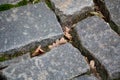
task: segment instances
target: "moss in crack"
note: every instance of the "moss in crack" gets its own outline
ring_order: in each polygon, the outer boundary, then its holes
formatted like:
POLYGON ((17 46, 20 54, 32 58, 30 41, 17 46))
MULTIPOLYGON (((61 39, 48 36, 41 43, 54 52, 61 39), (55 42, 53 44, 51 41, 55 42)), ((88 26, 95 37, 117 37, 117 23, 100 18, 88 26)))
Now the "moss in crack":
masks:
POLYGON ((52 3, 51 4, 50 0, 45 0, 46 3, 49 8, 53 10, 52 3))
POLYGON ((28 1, 27 0, 23 0, 15 4, 4 4, 0 5, 0 11, 2 11, 9 10, 9 9, 21 6, 27 5, 28 3, 28 1))
POLYGON ((13 54, 7 54, 5 53, 0 55, 0 62, 7 61, 5 60, 10 60, 17 57, 22 55, 26 53, 21 51, 17 51, 13 54))
POLYGON ((0 62, 4 62, 2 61, 8 60, 8 58, 4 56, 0 57, 0 62))
POLYGON ((27 0, 23 0, 14 5, 14 7, 16 7, 23 6, 28 4, 28 1, 27 0))
POLYGON ((109 24, 112 29, 119 35, 120 35, 120 27, 119 27, 112 21, 110 21, 109 24))
POLYGON ((12 8, 18 7, 26 5, 30 3, 34 4, 40 2, 42 0, 23 0, 15 4, 4 4, 0 5, 0 11, 3 11, 8 10, 12 8))
POLYGON ((8 10, 9 9, 14 7, 14 5, 12 4, 4 4, 0 5, 0 11, 8 10))
POLYGON ((110 15, 109 11, 108 11, 106 6, 104 0, 93 0, 95 4, 95 6, 98 6, 100 12, 103 14, 104 18, 105 21, 108 22, 110 21, 110 15))

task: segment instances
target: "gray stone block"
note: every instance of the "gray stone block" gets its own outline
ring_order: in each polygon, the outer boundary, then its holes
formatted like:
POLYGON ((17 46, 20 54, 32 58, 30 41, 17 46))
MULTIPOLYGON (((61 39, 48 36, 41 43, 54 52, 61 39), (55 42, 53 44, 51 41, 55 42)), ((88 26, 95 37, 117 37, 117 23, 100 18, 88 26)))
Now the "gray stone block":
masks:
POLYGON ((23 1, 21 0, 0 0, 0 5, 3 4, 14 4, 20 1, 23 1))
POLYGON ((13 65, 20 62, 27 60, 31 58, 30 55, 30 53, 26 53, 28 54, 25 54, 16 58, 13 58, 13 59, 2 62, 0 62, 0 68, 3 68, 8 66, 13 65))
POLYGON ((82 75, 84 76, 80 76, 76 78, 72 79, 73 80, 100 80, 98 79, 93 75, 82 75))
POLYGON ((112 21, 115 22, 116 25, 120 27, 120 0, 104 0, 107 8, 110 14, 111 18, 112 21))
MULTIPOLYGON (((90 52, 90 54, 94 57, 104 66, 108 73, 108 75, 110 78, 111 79, 115 79, 120 78, 120 38, 109 26, 105 21, 100 18, 99 18, 95 16, 91 17, 90 17, 80 22, 76 25, 75 29, 78 35, 79 39, 82 42, 78 43, 80 44, 86 49, 90 52)), ((104 75, 104 78, 105 76, 102 71, 101 73, 104 75)), ((89 55, 88 52, 87 54, 89 55)), ((100 67, 99 65, 98 68, 100 67)))
POLYGON ((48 52, 45 54, 41 56, 35 57, 30 60, 28 60, 24 62, 23 62, 10 66, 2 71, 5 76, 6 76, 8 80, 67 80, 71 79, 71 78, 76 76, 79 75, 86 73, 89 69, 89 65, 87 63, 84 58, 78 50, 71 45, 72 44, 67 43, 67 44, 62 45, 53 49, 49 52, 48 52))
POLYGON ((113 30, 120 35, 120 4, 119 6, 120 2, 119 0, 94 0, 95 3, 98 7, 99 5, 99 10, 101 11, 105 18, 104 17, 105 21, 107 21, 108 22, 113 30))
POLYGON ((11 54, 17 52, 31 51, 29 50, 33 48, 35 47, 35 46, 40 44, 45 46, 46 45, 51 43, 57 39, 62 37, 63 36, 63 32, 60 25, 57 20, 55 14, 44 4, 46 3, 40 2, 42 3, 32 5, 32 4, 25 6, 24 6, 1 12, 0 13, 0 47, 0 54, 11 54))
POLYGON ((77 21, 82 19, 86 17, 91 10, 92 12, 94 4, 92 0, 50 0, 54 8, 56 13, 59 17, 61 22, 63 23, 61 24, 68 25, 78 22, 77 21))

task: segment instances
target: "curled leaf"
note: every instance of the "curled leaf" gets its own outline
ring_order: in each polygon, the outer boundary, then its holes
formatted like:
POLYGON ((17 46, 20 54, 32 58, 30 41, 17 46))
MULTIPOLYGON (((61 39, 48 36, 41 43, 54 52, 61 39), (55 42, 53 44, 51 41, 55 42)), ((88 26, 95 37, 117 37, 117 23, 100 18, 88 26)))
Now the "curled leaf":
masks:
POLYGON ((65 37, 67 37, 70 41, 72 38, 71 34, 67 33, 65 33, 65 37))
POLYGON ((99 74, 96 69, 95 65, 95 61, 93 60, 91 60, 90 63, 90 67, 94 75, 100 80, 101 80, 101 76, 100 78, 99 74))
POLYGON ((59 45, 59 40, 57 39, 55 43, 57 44, 55 45, 59 45))
POLYGON ((48 46, 50 50, 51 49, 55 47, 58 46, 67 42, 68 41, 63 38, 63 37, 59 40, 55 40, 57 41, 51 45, 48 46))
POLYGON ((51 49, 54 47, 51 45, 49 45, 48 48, 51 49))
POLYGON ((69 32, 68 33, 70 32, 70 28, 66 27, 65 28, 65 32, 69 32))
POLYGON ((93 70, 95 67, 95 62, 96 61, 92 60, 90 62, 90 66, 93 70))
POLYGON ((41 49, 41 46, 39 46, 34 52, 32 55, 32 57, 36 56, 40 54, 43 54, 44 52, 45 51, 41 49))
POLYGON ((64 33, 65 37, 69 39, 70 41, 72 38, 72 37, 70 33, 68 32, 70 32, 70 28, 66 27, 65 26, 65 30, 64 33))
POLYGON ((59 44, 64 44, 68 41, 66 40, 62 37, 59 42, 59 44))

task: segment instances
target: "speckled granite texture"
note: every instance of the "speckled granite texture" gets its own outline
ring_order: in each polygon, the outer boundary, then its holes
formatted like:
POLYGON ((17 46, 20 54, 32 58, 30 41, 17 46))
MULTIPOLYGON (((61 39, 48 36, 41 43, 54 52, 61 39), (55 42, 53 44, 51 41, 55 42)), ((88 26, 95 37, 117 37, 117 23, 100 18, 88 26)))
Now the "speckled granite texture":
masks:
POLYGON ((75 23, 75 22, 84 18, 88 15, 89 12, 93 10, 93 6, 94 4, 92 0, 50 0, 55 10, 55 13, 59 16, 60 20, 63 25, 69 25, 75 23))
POLYGON ((87 63, 84 58, 78 50, 71 45, 72 44, 67 43, 67 44, 62 45, 53 49, 49 52, 42 56, 33 58, 33 59, 23 62, 17 64, 12 66, 10 66, 7 68, 3 70, 3 74, 9 79, 7 80, 67 80, 71 79, 71 78, 81 74, 86 73, 89 69, 89 67, 87 63))
POLYGON ((82 46, 86 48, 91 54, 92 55, 99 60, 102 65, 106 67, 105 68, 108 72, 110 78, 112 79, 119 78, 120 76, 120 37, 112 30, 108 24, 103 21, 105 20, 103 20, 98 17, 94 16, 95 17, 90 17, 82 21, 77 24, 75 29, 79 37, 79 38, 81 41, 82 46))
POLYGON ((3 4, 14 4, 23 0, 0 0, 0 5, 3 4))
POLYGON ((60 25, 57 20, 55 14, 44 4, 46 3, 40 2, 42 3, 31 5, 33 4, 25 6, 1 12, 0 13, 0 45, 3 45, 1 46, 0 47, 0 54, 3 54, 5 52, 5 55, 7 52, 5 51, 9 51, 8 54, 13 53, 17 51, 28 51, 36 45, 36 43, 39 44, 41 43, 41 45, 46 45, 51 43, 57 39, 63 36, 63 32, 60 25), (10 50, 11 50, 13 51, 10 52, 10 50))

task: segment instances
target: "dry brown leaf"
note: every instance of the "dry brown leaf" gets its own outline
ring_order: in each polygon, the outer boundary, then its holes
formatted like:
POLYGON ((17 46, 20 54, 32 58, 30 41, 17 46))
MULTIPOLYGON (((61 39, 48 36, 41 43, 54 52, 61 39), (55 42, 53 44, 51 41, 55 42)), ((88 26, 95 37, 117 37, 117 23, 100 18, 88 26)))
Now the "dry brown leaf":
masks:
POLYGON ((73 23, 72 28, 76 27, 76 24, 74 24, 73 23))
POLYGON ((93 73, 99 80, 101 80, 101 79, 98 72, 97 71, 95 65, 95 61, 93 60, 90 61, 90 66, 93 73))
POLYGON ((51 45, 49 45, 48 48, 51 49, 54 47, 51 45))
POLYGON ((68 32, 70 32, 70 28, 66 27, 65 28, 64 34, 66 38, 67 37, 70 41, 72 38, 72 37, 70 33, 68 32))
POLYGON ((90 62, 90 66, 93 70, 95 67, 95 62, 96 61, 92 60, 90 62))
POLYGON ((59 46, 55 43, 53 43, 53 47, 59 46))
POLYGON ((57 44, 55 45, 59 45, 60 40, 59 42, 58 38, 55 43, 57 44))
POLYGON ((66 36, 70 41, 72 38, 71 34, 70 34, 66 32, 65 34, 65 38, 66 36))
POLYGON ((70 32, 70 28, 66 27, 65 28, 65 32, 69 32, 68 33, 70 32))
POLYGON ((36 56, 40 54, 43 54, 44 52, 45 51, 41 49, 41 46, 39 46, 34 52, 32 55, 32 57, 36 56))
POLYGON ((50 50, 51 49, 55 47, 58 46, 67 42, 68 41, 63 38, 63 37, 59 40, 55 40, 57 41, 51 45, 48 46, 50 50))
POLYGON ((86 62, 89 63, 88 59, 89 58, 85 57, 86 62))
POLYGON ((67 40, 66 40, 62 37, 59 42, 59 44, 63 44, 67 42, 67 40))
POLYGON ((58 44, 57 43, 53 43, 53 44, 48 46, 49 49, 51 49, 57 46, 58 44))

